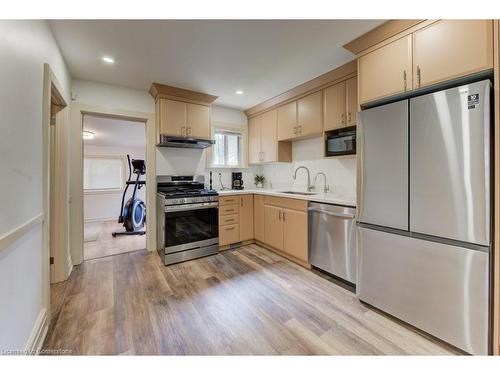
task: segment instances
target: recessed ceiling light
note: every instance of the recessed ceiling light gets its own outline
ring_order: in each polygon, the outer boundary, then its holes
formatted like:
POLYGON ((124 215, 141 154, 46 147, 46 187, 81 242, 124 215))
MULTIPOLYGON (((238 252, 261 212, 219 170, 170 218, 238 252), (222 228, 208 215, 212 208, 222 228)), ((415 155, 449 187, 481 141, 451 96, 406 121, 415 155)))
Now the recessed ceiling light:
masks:
POLYGON ((236 92, 235 90, 235 94, 239 95, 243 95, 244 93, 245 92, 241 90, 237 90, 236 92))
POLYGON ((95 135, 96 134, 90 131, 83 131, 83 139, 86 140, 90 140, 94 138, 95 135))
POLYGON ((107 56, 103 56, 102 59, 102 61, 108 64, 112 64, 116 61, 111 57, 107 56))

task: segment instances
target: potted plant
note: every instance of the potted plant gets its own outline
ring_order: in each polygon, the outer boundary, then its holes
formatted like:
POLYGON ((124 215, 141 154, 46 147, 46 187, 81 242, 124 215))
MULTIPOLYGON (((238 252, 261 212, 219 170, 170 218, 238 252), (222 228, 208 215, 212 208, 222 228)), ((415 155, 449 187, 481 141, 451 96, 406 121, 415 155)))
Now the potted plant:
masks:
POLYGON ((259 188, 263 188, 264 183, 265 181, 265 177, 262 175, 258 175, 257 173, 254 178, 255 186, 259 188))

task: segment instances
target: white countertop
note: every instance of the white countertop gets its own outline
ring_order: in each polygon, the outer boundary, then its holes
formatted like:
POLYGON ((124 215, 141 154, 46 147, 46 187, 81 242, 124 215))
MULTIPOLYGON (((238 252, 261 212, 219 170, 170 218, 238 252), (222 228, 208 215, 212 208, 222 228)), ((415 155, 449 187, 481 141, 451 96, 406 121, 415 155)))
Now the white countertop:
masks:
POLYGON ((356 202, 355 198, 351 198, 329 193, 317 192, 312 195, 303 195, 299 194, 283 193, 283 189, 279 190, 267 189, 253 188, 255 189, 233 190, 218 190, 218 194, 221 196, 228 195, 251 194, 257 194, 274 196, 305 200, 315 202, 332 204, 356 207, 356 202))

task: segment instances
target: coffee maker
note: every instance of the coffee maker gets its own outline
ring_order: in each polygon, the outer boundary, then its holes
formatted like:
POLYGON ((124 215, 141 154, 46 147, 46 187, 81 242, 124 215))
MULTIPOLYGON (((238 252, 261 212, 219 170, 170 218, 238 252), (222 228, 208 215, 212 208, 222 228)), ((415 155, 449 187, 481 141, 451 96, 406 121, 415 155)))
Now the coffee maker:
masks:
POLYGON ((240 190, 244 189, 243 185, 242 172, 232 172, 232 189, 239 190, 240 190))

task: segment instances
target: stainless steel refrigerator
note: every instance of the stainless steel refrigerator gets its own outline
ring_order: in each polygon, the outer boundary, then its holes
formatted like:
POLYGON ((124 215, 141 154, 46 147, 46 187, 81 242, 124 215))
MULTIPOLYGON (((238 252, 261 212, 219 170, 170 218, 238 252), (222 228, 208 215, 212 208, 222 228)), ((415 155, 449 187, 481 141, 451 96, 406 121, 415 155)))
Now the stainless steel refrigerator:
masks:
POLYGON ((360 112, 358 135, 358 269, 357 294, 359 299, 467 352, 474 354, 489 354, 489 297, 491 234, 491 214, 490 81, 486 80, 365 110, 360 112))

